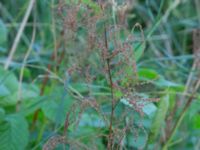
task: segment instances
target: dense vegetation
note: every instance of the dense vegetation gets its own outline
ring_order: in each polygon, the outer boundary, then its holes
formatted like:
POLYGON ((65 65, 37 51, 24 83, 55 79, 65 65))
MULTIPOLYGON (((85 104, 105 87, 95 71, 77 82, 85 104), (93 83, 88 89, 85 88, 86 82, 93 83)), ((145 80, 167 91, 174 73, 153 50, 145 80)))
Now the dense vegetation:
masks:
POLYGON ((196 0, 63 0, 9 0, 0 0, 0 150, 20 150, 27 149, 35 150, 39 149, 50 150, 57 149, 84 150, 132 150, 136 149, 153 150, 200 150, 200 99, 199 95, 200 79, 200 60, 199 56, 200 50, 200 2, 196 0))

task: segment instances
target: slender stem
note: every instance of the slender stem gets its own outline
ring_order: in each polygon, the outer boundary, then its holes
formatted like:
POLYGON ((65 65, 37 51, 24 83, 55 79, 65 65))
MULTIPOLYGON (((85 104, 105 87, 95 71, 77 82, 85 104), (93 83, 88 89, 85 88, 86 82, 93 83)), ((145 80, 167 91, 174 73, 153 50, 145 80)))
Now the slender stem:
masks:
MULTIPOLYGON (((112 73, 111 74, 110 58, 108 57, 105 59, 108 71, 108 74, 110 85, 111 100, 112 104, 110 119, 109 131, 108 140, 107 148, 108 150, 112 150, 113 140, 112 128, 113 124, 114 113, 115 107, 114 95, 113 88, 112 73)), ((106 25, 104 22, 104 39, 106 51, 108 52, 108 43, 107 34, 106 25)), ((113 17, 115 26, 116 28, 116 23, 114 11, 113 9, 113 17)), ((98 1, 98 2, 102 11, 103 11, 103 8, 99 0, 98 1)), ((112 2, 116 2, 113 0, 112 0, 112 2)), ((114 8, 115 7, 111 8, 114 9, 114 8)))
MULTIPOLYGON (((110 118, 109 133, 108 140, 107 149, 110 150, 112 149, 113 141, 112 128, 113 124, 114 112, 115 107, 114 100, 113 85, 111 70, 110 63, 110 58, 108 58, 110 57, 106 58, 106 62, 108 73, 109 80, 110 86, 111 99, 112 105, 110 118)), ((108 52, 108 44, 107 35, 107 31, 105 25, 104 26, 104 33, 105 47, 108 52)))
POLYGON ((47 125, 46 122, 47 124, 47 119, 44 117, 46 116, 44 116, 42 124, 40 129, 38 135, 36 142, 38 145, 40 143, 44 133, 46 125, 47 125))
POLYGON ((180 125, 185 115, 193 100, 195 96, 195 94, 199 88, 200 84, 200 80, 199 80, 196 85, 195 88, 195 89, 191 95, 188 99, 182 111, 175 124, 167 140, 167 141, 163 147, 163 150, 167 150, 169 146, 171 141, 180 125))
MULTIPOLYGON (((42 82, 42 85, 40 89, 40 96, 42 96, 43 95, 49 78, 48 74, 49 76, 49 72, 47 72, 45 77, 42 82)), ((36 121, 37 121, 40 110, 41 109, 37 109, 34 113, 32 121, 31 130, 34 130, 36 121)), ((48 66, 48 70, 51 70, 52 65, 50 63, 48 66)), ((52 61, 54 61, 54 53, 52 53, 51 60, 52 61)))
POLYGON ((112 129, 114 114, 115 104, 114 100, 113 85, 112 77, 111 73, 110 62, 108 58, 107 60, 107 64, 108 70, 109 80, 111 89, 110 93, 111 92, 112 103, 111 114, 110 119, 109 134, 109 141, 107 147, 108 149, 112 149, 113 141, 112 129))
POLYGON ((16 51, 17 47, 19 43, 24 30, 26 24, 29 17, 31 13, 31 11, 34 5, 35 1, 36 0, 31 0, 29 4, 23 19, 22 23, 16 36, 14 42, 12 46, 8 57, 5 64, 4 68, 6 71, 9 67, 13 57, 16 51))
MULTIPOLYGON (((47 71, 45 77, 42 82, 42 84, 40 90, 40 96, 42 96, 44 94, 46 86, 48 82, 49 78, 49 71, 47 71)), ((37 121, 40 110, 41 109, 37 109, 34 113, 34 114, 31 127, 32 131, 34 129, 36 121, 37 121)), ((53 52, 50 59, 51 59, 52 62, 55 61, 55 53, 53 52)), ((62 41, 61 39, 57 44, 56 46, 58 50, 59 47, 61 47, 62 41)), ((58 62, 57 63, 59 67, 59 65, 62 61, 63 57, 62 55, 64 54, 62 53, 58 62)), ((52 64, 48 64, 47 70, 51 70, 52 68, 52 64)), ((62 37, 62 33, 61 31, 61 35, 62 37)))

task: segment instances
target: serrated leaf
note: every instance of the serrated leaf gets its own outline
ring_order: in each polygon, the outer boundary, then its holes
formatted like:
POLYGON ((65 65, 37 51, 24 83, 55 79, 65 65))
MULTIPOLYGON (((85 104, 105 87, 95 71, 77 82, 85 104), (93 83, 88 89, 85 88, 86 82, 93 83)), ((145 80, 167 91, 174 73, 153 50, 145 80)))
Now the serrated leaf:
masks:
POLYGON ((158 108, 154 117, 152 125, 150 130, 150 134, 149 137, 148 142, 151 143, 155 140, 156 140, 156 139, 160 132, 161 127, 164 123, 166 115, 168 110, 169 104, 169 95, 165 95, 167 96, 162 97, 159 102, 158 104, 158 108))
POLYGON ((28 125, 26 121, 23 117, 18 114, 13 114, 15 115, 10 115, 6 116, 4 120, 0 122, 0 149, 3 150, 21 150, 25 149, 26 146, 28 142, 29 133, 28 130, 28 125))

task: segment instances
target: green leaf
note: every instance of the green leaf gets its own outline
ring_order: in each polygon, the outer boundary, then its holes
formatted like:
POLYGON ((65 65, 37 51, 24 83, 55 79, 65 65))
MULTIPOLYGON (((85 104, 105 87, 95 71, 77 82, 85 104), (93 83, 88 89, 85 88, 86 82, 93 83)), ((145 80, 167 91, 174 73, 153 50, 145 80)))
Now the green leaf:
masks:
POLYGON ((165 77, 161 77, 156 83, 158 86, 163 87, 167 87, 165 88, 172 87, 180 87, 182 86, 178 84, 171 81, 169 81, 165 79, 163 78, 165 77))
POLYGON ((43 106, 44 102, 48 100, 49 99, 45 96, 37 96, 39 97, 32 98, 27 101, 22 101, 20 108, 20 113, 25 116, 27 116, 31 114, 36 111, 36 110, 41 108, 43 106))
POLYGON ((200 129, 200 115, 199 114, 195 114, 197 115, 194 115, 193 120, 192 118, 193 128, 196 129, 200 129))
POLYGON ((97 12, 97 15, 100 11, 100 9, 99 5, 91 0, 82 0, 82 3, 87 5, 95 11, 96 14, 97 12))
POLYGON ((89 113, 85 113, 83 114, 82 115, 80 121, 79 126, 87 126, 100 128, 101 126, 101 128, 106 126, 105 122, 104 121, 104 120, 94 113, 88 114, 89 113))
POLYGON ((142 135, 141 133, 138 137, 133 136, 133 134, 128 134, 130 135, 127 135, 126 139, 128 140, 125 140, 125 144, 130 146, 133 147, 135 147, 131 149, 144 149, 144 147, 146 140, 146 135, 142 135))
POLYGON ((120 101, 120 102, 129 107, 133 108, 133 106, 128 102, 130 101, 125 98, 121 98, 120 101))
POLYGON ((6 88, 8 87, 5 87, 2 83, 0 86, 0 97, 6 96, 10 94, 10 91, 6 88))
POLYGON ((123 96, 123 92, 122 92, 119 90, 115 90, 114 93, 115 97, 118 99, 122 97, 123 96))
POLYGON ((5 110, 4 109, 0 107, 0 121, 4 118, 5 114, 5 110))
MULTIPOLYGON (((23 101, 30 100, 34 98, 39 96, 39 89, 37 89, 37 87, 31 85, 23 84, 22 83, 22 87, 20 100, 23 101)), ((0 105, 4 106, 8 106, 15 105, 19 99, 18 100, 19 96, 19 92, 18 90, 14 92, 13 92, 7 96, 4 97, 0 99, 0 105)))
POLYGON ((26 121, 23 117, 18 114, 13 114, 15 115, 10 115, 6 116, 4 120, 0 122, 0 149, 3 150, 21 150, 25 149, 26 146, 28 142, 29 134, 28 129, 28 125, 26 121))
MULTIPOLYGON (((137 102, 138 104, 141 103, 145 106, 142 108, 142 110, 143 112, 150 117, 156 112, 157 108, 153 103, 141 102, 137 102)), ((120 102, 129 107, 134 108, 132 104, 130 104, 129 99, 123 98, 122 99, 121 97, 120 102)))
POLYGON ((16 104, 18 99, 17 100, 18 94, 18 92, 15 92, 11 94, 0 99, 0 105, 3 106, 8 106, 15 105, 16 104))
POLYGON ((0 18, 0 45, 6 42, 7 40, 7 30, 6 26, 2 20, 0 18))
POLYGON ((32 98, 38 97, 39 95, 40 90, 39 89, 37 86, 33 85, 29 85, 25 83, 23 83, 22 86, 22 91, 20 92, 22 92, 21 96, 22 98, 20 99, 25 100, 32 98))
POLYGON ((156 112, 157 108, 153 103, 151 103, 144 105, 144 107, 142 109, 144 113, 150 117, 153 115, 151 114, 154 114, 156 112))
POLYGON ((3 86, 7 87, 8 90, 12 93, 18 90, 18 81, 16 77, 13 72, 5 70, 1 65, 0 68, 0 85, 5 85, 3 86))
POLYGON ((0 67, 0 105, 5 106, 9 105, 13 105, 16 104, 17 98, 18 85, 18 81, 16 77, 13 72, 6 70, 1 66, 0 67))
POLYGON ((156 140, 156 139, 160 132, 161 126, 163 126, 165 119, 168 109, 169 105, 169 95, 165 95, 167 96, 162 97, 159 102, 157 112, 156 110, 156 115, 154 117, 152 125, 150 130, 150 134, 149 137, 148 142, 151 143, 155 140, 156 140))
POLYGON ((63 124, 65 120, 66 116, 66 114, 70 109, 72 105, 73 101, 72 97, 68 96, 64 97, 62 95, 58 95, 57 97, 49 99, 49 100, 44 102, 42 107, 42 111, 43 111, 46 117, 55 123, 63 124))
POLYGON ((133 46, 134 52, 134 54, 136 62, 139 61, 139 60, 142 56, 144 52, 146 46, 146 42, 142 42, 144 43, 138 43, 133 46))
MULTIPOLYGON (((98 148, 98 150, 105 150, 106 148, 105 149, 105 145, 102 141, 102 138, 98 137, 98 136, 95 138, 94 139, 94 135, 105 135, 105 131, 100 128, 96 128, 88 126, 81 126, 76 129, 77 132, 72 132, 73 136, 77 139, 81 139, 79 140, 86 145, 89 145, 90 149, 94 149, 98 148)), ((80 147, 79 149, 81 149, 80 147)), ((84 149, 83 147, 82 149, 84 149)))
POLYGON ((159 74, 155 71, 151 69, 144 68, 140 68, 138 71, 139 78, 144 79, 150 80, 154 80, 159 78, 159 74))
POLYGON ((151 80, 158 79, 159 78, 159 74, 154 70, 145 68, 141 68, 138 70, 138 74, 140 78, 145 79, 151 80))

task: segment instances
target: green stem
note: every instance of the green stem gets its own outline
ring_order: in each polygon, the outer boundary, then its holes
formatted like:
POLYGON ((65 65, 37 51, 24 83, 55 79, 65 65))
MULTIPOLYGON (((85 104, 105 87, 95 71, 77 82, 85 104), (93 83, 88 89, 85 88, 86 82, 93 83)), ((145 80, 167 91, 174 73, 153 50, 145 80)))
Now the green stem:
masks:
POLYGON ((193 100, 194 96, 196 92, 196 89, 195 92, 193 92, 191 96, 189 98, 186 104, 185 105, 185 106, 182 111, 176 123, 175 124, 174 128, 172 130, 172 132, 171 132, 169 137, 167 141, 163 147, 162 150, 167 150, 168 148, 171 144, 170 144, 173 138, 181 123, 185 115, 193 100))
POLYGON ((36 144, 40 143, 41 140, 44 132, 45 130, 46 125, 46 121, 47 121, 45 117, 44 116, 43 122, 38 134, 37 141, 36 143, 38 143, 36 144))

